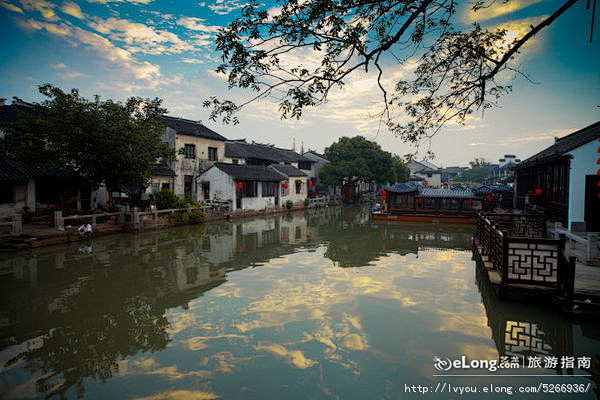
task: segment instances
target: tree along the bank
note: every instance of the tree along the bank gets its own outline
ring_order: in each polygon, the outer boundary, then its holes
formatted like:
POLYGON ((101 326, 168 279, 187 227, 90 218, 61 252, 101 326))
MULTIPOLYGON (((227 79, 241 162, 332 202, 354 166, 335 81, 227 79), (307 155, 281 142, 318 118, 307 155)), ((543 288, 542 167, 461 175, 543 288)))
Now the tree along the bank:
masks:
POLYGON ((382 183, 391 183, 396 182, 396 168, 392 156, 389 152, 383 151, 377 143, 368 140, 361 136, 356 136, 352 138, 343 137, 325 149, 325 155, 329 162, 322 167, 319 172, 319 178, 323 183, 331 185, 339 185, 345 182, 350 183, 354 183, 358 181, 382 183))
POLYGON ((463 171, 453 180, 457 181, 466 182, 480 183, 484 183, 486 179, 490 177, 491 173, 490 167, 490 163, 486 161, 482 158, 477 158, 473 161, 469 162, 471 168, 463 171))
POLYGON ((17 128, 12 131, 6 141, 12 151, 20 155, 27 164, 43 164, 62 169, 71 170, 95 187, 103 183, 111 190, 119 190, 123 187, 140 187, 149 181, 153 167, 172 160, 175 152, 160 139, 166 129, 158 117, 167 111, 161 107, 161 100, 132 97, 124 104, 110 100, 101 101, 97 95, 94 101, 89 101, 79 95, 78 90, 74 89, 67 93, 51 85, 42 85, 39 90, 47 99, 40 104, 34 104, 32 113, 22 118, 17 128))
MULTIPOLYGON (((462 31, 455 28, 453 19, 457 14, 457 2, 453 0, 376 1, 368 0, 331 0, 309 1, 286 0, 279 2, 277 7, 265 6, 257 0, 250 0, 243 9, 242 15, 218 33, 216 43, 223 61, 216 71, 227 76, 229 86, 251 89, 254 94, 243 104, 213 97, 205 101, 205 106, 212 108, 211 119, 222 117, 224 122, 238 122, 236 114, 246 104, 258 99, 270 97, 278 100, 281 117, 300 117, 305 107, 318 105, 324 102, 332 88, 341 87, 358 71, 375 71, 382 96, 381 118, 391 131, 405 141, 414 142, 433 135, 448 121, 463 123, 471 112, 492 107, 501 96, 511 92, 511 85, 505 83, 516 70, 515 57, 526 43, 575 4, 578 0, 562 0, 546 15, 539 18, 524 35, 513 39, 505 28, 483 29, 476 22, 462 31), (388 92, 383 83, 387 73, 395 73, 399 67, 384 68, 391 60, 401 65, 417 60, 417 66, 410 80, 396 82, 395 92, 388 92), (395 114, 409 117, 405 123, 394 118, 395 114)), ((474 0, 471 6, 473 11, 491 7, 511 7, 505 4, 516 0, 474 0)))
POLYGON ((396 181, 394 182, 403 183, 408 182, 410 178, 410 170, 401 157, 397 155, 392 156, 396 173, 396 181))

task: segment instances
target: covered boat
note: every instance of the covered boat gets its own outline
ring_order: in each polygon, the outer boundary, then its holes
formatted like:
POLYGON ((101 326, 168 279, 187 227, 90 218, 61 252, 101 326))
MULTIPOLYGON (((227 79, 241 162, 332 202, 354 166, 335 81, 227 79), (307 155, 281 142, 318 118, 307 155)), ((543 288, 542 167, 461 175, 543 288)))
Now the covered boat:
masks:
POLYGON ((433 189, 411 184, 398 184, 385 187, 382 193, 382 206, 372 213, 374 220, 380 220, 452 223, 474 223, 477 211, 482 209, 482 199, 477 197, 471 190, 433 189))

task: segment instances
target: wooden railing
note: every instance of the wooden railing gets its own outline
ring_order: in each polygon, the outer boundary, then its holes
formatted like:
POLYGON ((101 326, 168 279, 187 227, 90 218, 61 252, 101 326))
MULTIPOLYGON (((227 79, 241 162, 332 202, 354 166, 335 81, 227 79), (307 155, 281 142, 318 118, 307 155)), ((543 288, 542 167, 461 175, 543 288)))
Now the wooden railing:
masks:
POLYGON ((502 231, 508 232, 510 236, 517 237, 540 238, 547 238, 547 233, 546 224, 544 216, 539 214, 512 214, 490 213, 485 213, 485 217, 495 224, 502 231))
POLYGON ((478 213, 477 226, 475 236, 476 243, 481 249, 481 255, 487 257, 494 269, 500 273, 502 286, 514 283, 550 287, 556 288, 568 298, 572 297, 574 284, 575 264, 575 258, 565 256, 565 238, 563 234, 559 239, 549 239, 541 237, 534 237, 533 233, 540 227, 525 231, 519 227, 511 226, 510 223, 523 224, 524 220, 507 215, 501 217, 497 214, 490 215, 478 213), (528 236, 515 236, 523 232, 528 236))

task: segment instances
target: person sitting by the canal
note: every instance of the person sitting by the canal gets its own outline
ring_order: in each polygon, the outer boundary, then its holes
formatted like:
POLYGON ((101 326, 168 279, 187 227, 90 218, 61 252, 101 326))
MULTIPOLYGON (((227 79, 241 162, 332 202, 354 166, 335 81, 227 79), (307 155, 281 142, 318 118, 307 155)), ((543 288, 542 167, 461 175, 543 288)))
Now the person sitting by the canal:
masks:
POLYGON ((93 232, 91 224, 87 223, 89 224, 83 224, 79 227, 78 231, 81 237, 82 236, 84 235, 89 238, 93 235, 93 232))

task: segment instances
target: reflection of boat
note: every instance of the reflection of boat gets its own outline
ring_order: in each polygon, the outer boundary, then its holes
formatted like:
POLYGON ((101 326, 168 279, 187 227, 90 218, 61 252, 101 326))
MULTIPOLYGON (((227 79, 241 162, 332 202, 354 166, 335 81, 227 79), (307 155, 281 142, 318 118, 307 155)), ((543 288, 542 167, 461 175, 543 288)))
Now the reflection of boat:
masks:
POLYGON ((386 188, 382 191, 383 199, 383 207, 372 212, 374 220, 399 221, 426 222, 455 223, 474 223, 477 211, 481 209, 481 199, 477 198, 471 190, 457 190, 420 188, 411 184, 397 184, 386 188))

